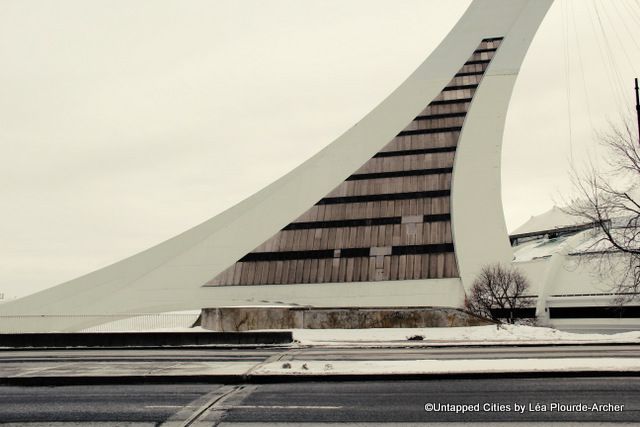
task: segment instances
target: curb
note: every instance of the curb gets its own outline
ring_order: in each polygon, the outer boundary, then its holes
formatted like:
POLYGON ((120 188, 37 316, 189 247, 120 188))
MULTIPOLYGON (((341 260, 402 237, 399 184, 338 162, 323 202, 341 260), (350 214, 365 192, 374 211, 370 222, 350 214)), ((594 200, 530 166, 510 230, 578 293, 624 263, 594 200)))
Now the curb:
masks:
POLYGON ((566 342, 550 343, 520 342, 464 343, 456 344, 446 343, 440 344, 436 342, 418 341, 426 344, 414 344, 408 340, 406 345, 402 345, 398 341, 396 345, 391 345, 392 342, 376 344, 374 343, 364 343, 361 345, 325 345, 314 342, 310 344, 298 344, 297 348, 316 348, 353 349, 366 348, 370 349, 381 348, 409 348, 413 349, 452 348, 473 348, 496 347, 561 347, 578 346, 582 347, 597 346, 640 346, 640 342, 578 342, 574 343, 566 342))
POLYGON ((83 377, 63 376, 19 377, 6 377, 0 378, 0 386, 63 386, 86 385, 119 385, 204 383, 217 384, 263 384, 286 383, 319 382, 353 382, 376 381, 410 381, 443 380, 494 379, 564 378, 638 377, 640 377, 640 371, 622 371, 585 370, 581 371, 535 371, 476 373, 422 373, 400 374, 366 374, 362 375, 346 374, 298 375, 294 374, 284 375, 279 374, 263 375, 234 375, 230 374, 158 376, 97 376, 83 377))
POLYGON ((67 351, 71 352, 78 351, 96 350, 100 351, 105 350, 200 350, 204 351, 209 350, 220 350, 251 349, 288 349, 292 348, 293 343, 287 343, 283 344, 212 344, 190 345, 164 345, 136 346, 116 346, 62 347, 4 347, 0 346, 0 352, 12 352, 31 351, 35 352, 58 351, 67 351))
POLYGON ((291 342, 278 344, 204 344, 182 345, 114 346, 38 347, 4 347, 0 345, 0 351, 4 352, 21 351, 70 351, 103 350, 168 350, 172 349, 183 350, 206 350, 215 349, 222 350, 245 349, 301 349, 312 348, 335 349, 428 349, 451 348, 489 348, 512 347, 573 347, 578 346, 583 347, 606 346, 640 346, 640 342, 609 342, 569 343, 565 342, 559 343, 520 343, 514 342, 492 343, 478 343, 450 344, 426 343, 422 345, 417 344, 393 345, 388 343, 355 345, 324 345, 315 343, 311 344, 300 344, 291 342))

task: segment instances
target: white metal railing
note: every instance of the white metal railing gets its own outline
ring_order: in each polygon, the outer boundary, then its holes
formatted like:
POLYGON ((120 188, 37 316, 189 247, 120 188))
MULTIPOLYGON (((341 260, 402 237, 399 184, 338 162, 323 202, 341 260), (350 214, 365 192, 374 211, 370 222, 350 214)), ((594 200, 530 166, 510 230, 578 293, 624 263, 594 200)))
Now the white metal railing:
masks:
POLYGON ((200 310, 194 311, 163 313, 102 314, 90 315, 0 315, 0 333, 50 332, 49 325, 57 320, 68 319, 80 324, 95 325, 80 330, 80 332, 130 332, 141 331, 186 330, 192 327, 200 315, 200 310))

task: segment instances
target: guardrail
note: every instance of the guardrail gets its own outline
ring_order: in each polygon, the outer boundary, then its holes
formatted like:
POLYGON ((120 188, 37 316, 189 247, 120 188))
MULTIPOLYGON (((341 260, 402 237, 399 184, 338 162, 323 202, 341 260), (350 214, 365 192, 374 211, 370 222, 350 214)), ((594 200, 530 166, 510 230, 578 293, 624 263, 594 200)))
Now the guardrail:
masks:
POLYGON ((108 332, 88 333, 84 332, 70 333, 34 333, 0 334, 0 349, 70 348, 121 348, 202 346, 257 345, 275 345, 290 344, 293 340, 292 332, 288 331, 240 332, 161 332, 146 331, 148 332, 108 332))

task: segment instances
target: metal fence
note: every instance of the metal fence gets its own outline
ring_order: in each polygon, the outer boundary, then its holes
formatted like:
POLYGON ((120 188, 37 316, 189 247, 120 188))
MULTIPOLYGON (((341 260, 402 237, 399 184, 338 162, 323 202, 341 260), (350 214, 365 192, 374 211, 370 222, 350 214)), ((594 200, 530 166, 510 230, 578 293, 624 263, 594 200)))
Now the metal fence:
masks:
MULTIPOLYGON (((75 324, 86 325, 86 327, 82 328, 77 332, 119 332, 177 330, 182 330, 193 327, 200 315, 200 310, 196 311, 169 313, 141 313, 119 314, 73 315, 14 315, 0 316, 0 333, 51 332, 51 325, 61 320, 68 320, 75 324)), ((63 330, 55 332, 68 332, 63 330)))

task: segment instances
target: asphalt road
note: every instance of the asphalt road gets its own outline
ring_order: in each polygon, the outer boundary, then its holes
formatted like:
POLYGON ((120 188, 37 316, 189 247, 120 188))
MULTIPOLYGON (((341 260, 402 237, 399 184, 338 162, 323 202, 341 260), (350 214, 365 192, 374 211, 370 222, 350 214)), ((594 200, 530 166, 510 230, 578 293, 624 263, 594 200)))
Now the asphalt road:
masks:
MULTIPOLYGON (((41 387, 0 387, 0 423, 37 426, 66 425, 141 426, 230 425, 238 427, 246 423, 290 423, 294 425, 304 422, 327 423, 422 422, 571 421, 582 423, 589 421, 640 422, 640 377, 612 377, 604 378, 485 379, 441 379, 402 381, 311 382, 249 385, 199 384, 101 385, 41 387), (586 404, 590 410, 565 411, 550 406, 554 403, 586 404), (623 405, 622 411, 593 412, 593 403, 623 405), (439 404, 480 406, 462 414, 457 406, 437 410, 439 404), (522 413, 516 411, 515 403, 525 406, 522 413), (433 404, 433 411, 425 412, 425 404, 433 404)), ((283 360, 372 360, 546 358, 581 357, 640 357, 640 346, 629 345, 615 346, 590 346, 407 348, 357 348, 181 349, 0 351, 0 375, 16 375, 48 372, 107 371, 117 365, 126 366, 133 373, 166 372, 202 362, 224 365, 242 364, 250 368, 266 361, 283 360)))
POLYGON ((41 387, 0 387, 0 421, 15 423, 19 425, 29 422, 50 423, 54 422, 77 423, 92 423, 109 422, 113 425, 121 425, 125 423, 142 423, 152 425, 167 420, 183 409, 197 409, 190 406, 202 396, 220 389, 220 385, 142 385, 102 386, 41 387))
POLYGON ((13 363, 30 363, 37 364, 60 363, 106 363, 111 362, 150 363, 161 363, 187 361, 230 362, 259 362, 276 357, 283 360, 373 360, 460 359, 533 358, 591 357, 640 357, 640 345, 604 345, 520 346, 476 347, 427 347, 405 348, 359 348, 309 347, 285 349, 270 348, 246 349, 171 348, 159 349, 118 349, 22 350, 0 351, 0 374, 3 366, 13 363))
POLYGON ((42 425, 89 425, 152 426, 216 425, 239 426, 245 423, 340 423, 423 422, 571 421, 575 422, 598 421, 640 423, 640 378, 602 378, 488 379, 366 382, 322 382, 234 386, 209 384, 155 385, 122 385, 43 387, 0 387, 0 422, 22 425, 35 422, 47 423, 42 425), (625 405, 620 412, 562 411, 533 412, 529 409, 546 405, 549 410, 552 403, 571 404, 585 404, 590 407, 595 403, 625 405), (474 405, 494 404, 491 411, 456 413, 452 411, 425 411, 425 404, 474 405), (513 412, 515 402, 528 408, 522 413, 513 412), (507 404, 512 410, 506 412, 507 404), (496 405, 505 405, 501 410, 496 405))

